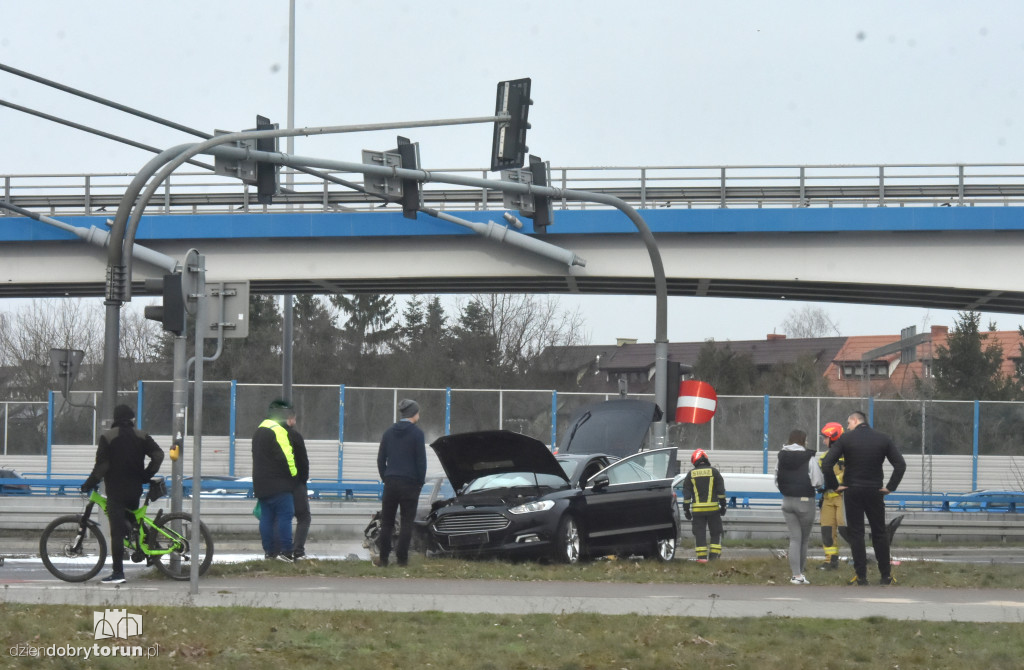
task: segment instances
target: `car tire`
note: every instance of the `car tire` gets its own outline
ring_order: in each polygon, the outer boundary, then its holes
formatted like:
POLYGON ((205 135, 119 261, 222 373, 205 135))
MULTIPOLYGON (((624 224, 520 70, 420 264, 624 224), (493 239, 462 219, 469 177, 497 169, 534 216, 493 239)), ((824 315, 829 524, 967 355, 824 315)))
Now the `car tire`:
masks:
POLYGON ((554 542, 554 558, 557 562, 565 564, 575 564, 579 562, 583 554, 583 541, 576 521, 572 515, 566 514, 560 519, 554 542))

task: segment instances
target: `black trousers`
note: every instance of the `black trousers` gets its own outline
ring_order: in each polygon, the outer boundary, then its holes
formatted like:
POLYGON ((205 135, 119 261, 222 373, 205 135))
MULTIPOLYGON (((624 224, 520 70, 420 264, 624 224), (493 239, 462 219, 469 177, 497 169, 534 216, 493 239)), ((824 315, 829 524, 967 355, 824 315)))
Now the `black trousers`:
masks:
POLYGON ((307 485, 303 483, 297 485, 293 492, 294 506, 294 514, 296 522, 295 530, 293 538, 293 553, 296 555, 305 555, 305 551, 304 547, 308 534, 311 523, 311 515, 309 502, 307 485))
POLYGON ((397 544, 394 548, 397 561, 401 564, 406 563, 414 525, 421 485, 410 480, 400 477, 386 477, 384 481, 382 502, 380 552, 381 561, 386 563, 391 553, 396 514, 401 509, 401 523, 397 544))
POLYGON ((695 541, 696 551, 698 558, 709 558, 708 532, 710 531, 710 554, 719 555, 721 551, 721 539, 723 532, 723 524, 721 514, 717 511, 712 512, 696 512, 692 513, 691 528, 695 541))
POLYGON ((124 543, 128 528, 127 512, 138 509, 141 491, 135 495, 115 495, 109 492, 108 486, 107 516, 110 528, 112 571, 116 573, 123 573, 124 543))
POLYGON ((882 578, 890 576, 891 572, 889 541, 886 528, 884 495, 880 490, 872 488, 852 487, 845 490, 844 498, 848 537, 856 575, 861 578, 866 578, 865 515, 870 526, 872 543, 882 578))

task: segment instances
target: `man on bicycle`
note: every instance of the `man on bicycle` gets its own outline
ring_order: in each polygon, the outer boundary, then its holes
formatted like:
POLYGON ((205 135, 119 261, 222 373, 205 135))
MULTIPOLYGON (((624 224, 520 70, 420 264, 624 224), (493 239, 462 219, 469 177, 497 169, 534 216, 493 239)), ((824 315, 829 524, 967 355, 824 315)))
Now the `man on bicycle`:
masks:
POLYGON ((122 404, 114 408, 112 427, 99 437, 95 466, 81 488, 83 493, 91 491, 102 481, 106 482, 107 510, 111 539, 112 573, 101 581, 106 584, 118 584, 126 582, 123 571, 124 541, 126 533, 126 511, 138 509, 143 485, 157 473, 164 458, 164 453, 150 435, 134 427, 135 412, 129 407, 122 404), (144 463, 147 456, 150 460, 148 466, 144 463))

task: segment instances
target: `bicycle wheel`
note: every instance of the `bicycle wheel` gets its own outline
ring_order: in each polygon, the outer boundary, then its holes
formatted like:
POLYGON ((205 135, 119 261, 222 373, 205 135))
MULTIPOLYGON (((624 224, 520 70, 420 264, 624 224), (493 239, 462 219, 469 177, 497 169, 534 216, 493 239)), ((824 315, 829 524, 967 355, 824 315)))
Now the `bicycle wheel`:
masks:
POLYGON ((183 541, 174 541, 153 530, 147 530, 147 536, 150 548, 164 549, 174 546, 174 551, 154 557, 156 561, 155 565, 163 574, 173 579, 183 581, 189 579, 192 561, 198 561, 200 575, 205 574, 212 561, 214 548, 212 537, 204 523, 200 523, 200 547, 190 547, 193 526, 190 513, 172 513, 161 518, 156 527, 178 533, 183 537, 183 541))
POLYGON ((49 572, 59 579, 70 582, 84 582, 97 575, 103 567, 107 554, 106 541, 98 525, 91 520, 88 521, 84 534, 80 534, 82 515, 65 515, 53 520, 44 530, 41 536, 39 548, 42 561, 49 572))

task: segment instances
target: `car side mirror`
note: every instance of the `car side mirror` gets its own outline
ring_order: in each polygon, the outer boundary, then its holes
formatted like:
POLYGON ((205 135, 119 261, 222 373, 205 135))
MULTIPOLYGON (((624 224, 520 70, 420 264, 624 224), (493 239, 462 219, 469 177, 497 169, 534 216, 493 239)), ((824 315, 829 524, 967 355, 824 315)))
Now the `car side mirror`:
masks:
POLYGON ((592 480, 592 487, 594 491, 599 491, 604 489, 608 487, 610 483, 610 480, 607 475, 601 475, 592 480))

